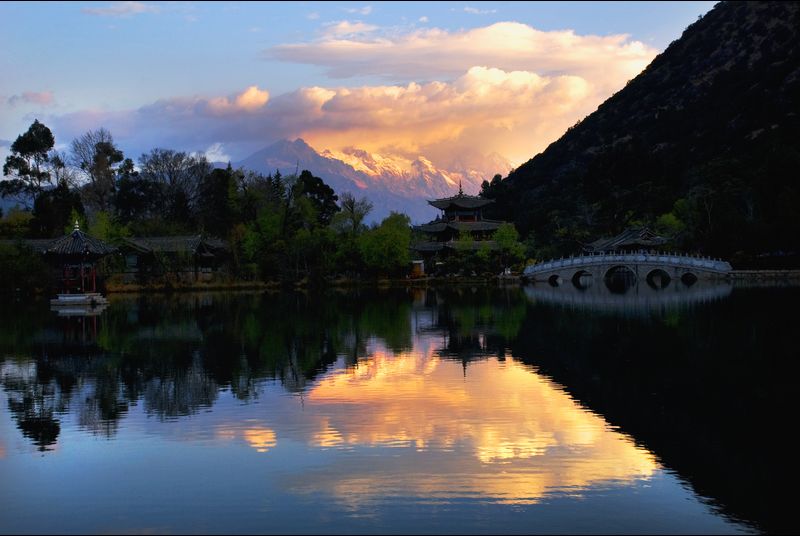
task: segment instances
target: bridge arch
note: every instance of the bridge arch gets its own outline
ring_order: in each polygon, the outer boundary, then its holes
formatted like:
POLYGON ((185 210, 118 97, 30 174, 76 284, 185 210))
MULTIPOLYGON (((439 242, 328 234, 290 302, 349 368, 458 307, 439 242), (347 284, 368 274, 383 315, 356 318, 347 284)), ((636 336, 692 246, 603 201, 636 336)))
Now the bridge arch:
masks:
POLYGON ((607 288, 614 293, 624 293, 635 284, 637 279, 636 275, 636 271, 629 266, 622 264, 618 264, 610 267, 605 273, 603 279, 607 288))
POLYGON ((572 277, 571 280, 574 286, 580 290, 584 290, 590 287, 593 283, 593 274, 590 270, 580 269, 575 272, 572 277))
POLYGON ((688 271, 682 275, 680 279, 687 286, 691 286, 695 284, 698 280, 697 275, 692 272, 688 271))
POLYGON ((665 288, 669 285, 671 281, 671 277, 664 269, 660 268, 656 268, 649 271, 646 276, 646 281, 649 286, 655 289, 661 289, 665 288))
POLYGON ((548 278, 548 282, 551 286, 555 287, 560 286, 560 285, 562 281, 561 277, 557 274, 553 274, 548 278))

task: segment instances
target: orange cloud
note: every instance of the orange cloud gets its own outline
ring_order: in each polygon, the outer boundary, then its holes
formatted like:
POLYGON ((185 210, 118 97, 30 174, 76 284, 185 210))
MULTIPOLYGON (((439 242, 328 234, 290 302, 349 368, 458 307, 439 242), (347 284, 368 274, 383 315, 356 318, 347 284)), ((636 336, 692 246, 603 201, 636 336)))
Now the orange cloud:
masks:
POLYGON ((421 494, 431 498, 484 496, 506 503, 534 503, 553 491, 570 489, 572 494, 598 483, 625 482, 650 477, 659 467, 653 455, 635 445, 631 439, 611 429, 602 418, 580 407, 560 388, 514 360, 502 364, 492 361, 470 364, 465 380, 459 363, 441 361, 429 352, 392 356, 378 350, 370 360, 360 363, 357 368, 338 371, 325 376, 308 393, 304 408, 313 415, 323 415, 309 441, 319 448, 353 448, 357 446, 395 447, 399 452, 368 471, 358 466, 343 466, 297 478, 292 487, 303 489, 307 486, 325 489, 355 507, 375 496, 421 494))
POLYGON ((621 34, 608 36, 578 35, 573 30, 541 31, 519 22, 499 22, 488 26, 451 32, 436 28, 425 28, 402 34, 388 31, 342 37, 335 34, 326 34, 315 42, 284 44, 265 51, 268 56, 292 62, 308 63, 327 67, 329 75, 342 78, 359 75, 382 75, 394 78, 423 79, 457 76, 475 65, 485 65, 508 71, 530 71, 542 74, 569 74, 584 77, 600 86, 617 88, 640 72, 658 52, 640 41, 631 41, 628 35, 621 34))
POLYGON ((268 91, 259 89, 256 85, 249 87, 241 93, 231 98, 227 97, 218 97, 210 99, 208 102, 209 109, 214 113, 219 114, 223 114, 235 111, 253 112, 263 107, 269 101, 269 95, 268 91))

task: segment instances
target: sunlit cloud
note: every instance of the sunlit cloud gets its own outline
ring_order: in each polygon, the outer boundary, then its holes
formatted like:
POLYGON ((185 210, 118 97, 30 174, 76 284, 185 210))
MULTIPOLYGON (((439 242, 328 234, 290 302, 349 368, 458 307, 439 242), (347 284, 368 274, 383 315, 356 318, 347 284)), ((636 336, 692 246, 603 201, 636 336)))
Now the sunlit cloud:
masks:
POLYGON ((86 7, 80 9, 82 13, 98 16, 105 16, 123 18, 145 13, 159 13, 161 9, 159 6, 136 1, 122 1, 120 2, 115 2, 107 6, 94 8, 86 7))
POLYGON ((213 113, 224 114, 234 111, 244 111, 251 112, 260 109, 266 104, 269 99, 269 93, 265 90, 261 90, 256 86, 250 86, 243 92, 233 97, 220 97, 214 98, 208 101, 208 106, 213 113))
POLYGON ((37 92, 27 91, 20 94, 13 95, 7 99, 7 104, 10 106, 16 106, 22 104, 33 104, 43 106, 51 106, 56 102, 52 91, 37 92))
POLYGON ((395 32, 387 29, 343 37, 334 33, 325 33, 317 41, 279 45, 264 52, 269 57, 289 61, 324 66, 331 77, 342 78, 364 75, 377 75, 406 80, 445 79, 458 76, 473 66, 482 65, 509 71, 528 71, 543 75, 569 74, 583 77, 607 92, 617 90, 642 70, 657 54, 657 50, 624 34, 607 36, 579 35, 572 30, 542 31, 518 22, 499 22, 488 26, 452 32, 436 28, 421 28, 408 32, 395 32))
POLYGON ((360 21, 356 21, 352 22, 344 20, 326 24, 323 29, 323 34, 329 38, 333 38, 354 37, 361 34, 367 34, 373 32, 378 29, 378 26, 367 24, 360 21))
POLYGON ((473 67, 453 81, 336 88, 314 87, 303 88, 271 98, 267 91, 252 86, 236 95, 221 97, 184 97, 161 100, 136 110, 117 112, 84 111, 54 118, 55 125, 70 138, 99 125, 109 128, 121 143, 130 135, 138 144, 167 145, 180 149, 197 150, 223 142, 228 151, 234 151, 237 144, 256 144, 255 150, 279 139, 302 137, 318 150, 340 151, 353 147, 383 154, 403 156, 411 162, 422 154, 439 167, 447 168, 459 154, 488 154, 494 152, 518 164, 542 149, 599 103, 590 81, 573 75, 543 76, 527 71, 507 71, 485 67, 473 67))
POLYGON ((209 148, 204 151, 204 155, 209 162, 229 162, 233 159, 226 153, 222 144, 218 142, 213 144, 209 148))

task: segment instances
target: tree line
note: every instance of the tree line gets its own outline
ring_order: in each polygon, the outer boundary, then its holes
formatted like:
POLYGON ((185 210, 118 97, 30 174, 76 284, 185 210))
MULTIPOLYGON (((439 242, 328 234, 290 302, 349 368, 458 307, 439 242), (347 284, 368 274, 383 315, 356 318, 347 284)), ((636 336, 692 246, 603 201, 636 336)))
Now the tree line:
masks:
MULTIPOLYGON (((412 229, 407 215, 394 212, 377 224, 366 225, 373 203, 348 192, 339 194, 308 170, 285 176, 278 171, 266 175, 242 169, 216 168, 201 154, 157 148, 141 155, 136 163, 118 148, 111 133, 104 128, 89 131, 73 140, 66 152, 54 150, 55 139, 49 128, 37 120, 13 144, 2 171, 7 179, 0 182, 0 194, 28 205, 26 210, 12 209, 0 219, 0 238, 53 238, 70 231, 76 219, 90 235, 113 243, 124 237, 197 234, 225 239, 231 248, 231 276, 241 279, 284 280, 320 279, 327 277, 398 277, 408 273, 411 257, 412 229)), ((505 254, 491 255, 487 250, 456 255, 451 269, 458 271, 495 270, 497 264, 522 259, 514 229, 505 254)), ((1 262, 5 271, 18 272, 13 266, 24 264, 20 256, 9 259, 9 251, 1 262)))

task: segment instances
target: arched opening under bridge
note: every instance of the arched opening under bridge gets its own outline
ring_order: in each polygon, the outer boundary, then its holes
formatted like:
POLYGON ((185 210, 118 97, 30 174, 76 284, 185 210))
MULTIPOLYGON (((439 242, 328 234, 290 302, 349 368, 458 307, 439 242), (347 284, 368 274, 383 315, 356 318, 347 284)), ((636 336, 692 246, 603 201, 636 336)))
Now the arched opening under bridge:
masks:
POLYGON ((662 269, 658 268, 653 270, 652 270, 647 274, 646 279, 647 284, 652 288, 657 289, 662 289, 667 287, 671 281, 671 278, 667 272, 662 269))
POLYGON ((630 288, 636 284, 636 273, 628 267, 623 265, 618 265, 609 269, 604 276, 604 281, 608 289, 612 292, 621 294, 627 292, 630 288))

